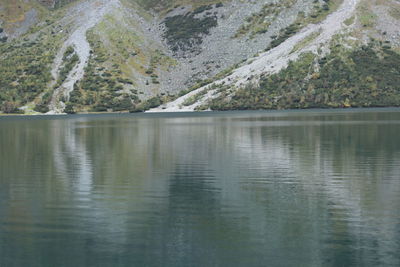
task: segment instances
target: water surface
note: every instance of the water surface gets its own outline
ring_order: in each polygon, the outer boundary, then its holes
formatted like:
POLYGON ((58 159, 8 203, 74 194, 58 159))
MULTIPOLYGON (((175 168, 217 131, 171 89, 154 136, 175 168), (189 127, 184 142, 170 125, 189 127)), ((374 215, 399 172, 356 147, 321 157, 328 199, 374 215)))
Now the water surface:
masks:
POLYGON ((371 109, 365 110, 203 113, 199 114, 67 116, 63 117, 14 117, 0 118, 0 266, 41 266, 321 266, 400 266, 400 109, 371 109))

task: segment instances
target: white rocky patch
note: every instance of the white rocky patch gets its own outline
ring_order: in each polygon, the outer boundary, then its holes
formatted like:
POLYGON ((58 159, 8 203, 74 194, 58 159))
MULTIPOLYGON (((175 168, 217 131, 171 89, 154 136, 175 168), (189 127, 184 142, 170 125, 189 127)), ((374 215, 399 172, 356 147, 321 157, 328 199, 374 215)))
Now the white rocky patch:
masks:
POLYGON ((58 79, 59 74, 63 61, 63 56, 68 46, 72 46, 79 58, 79 61, 71 71, 62 85, 55 90, 49 107, 50 109, 49 114, 59 114, 64 112, 65 104, 60 99, 61 97, 68 98, 74 87, 74 84, 83 78, 84 70, 88 63, 91 48, 86 36, 87 31, 95 26, 103 19, 105 15, 110 13, 121 4, 118 0, 88 0, 79 3, 69 10, 67 15, 64 19, 65 23, 72 22, 74 26, 72 32, 57 55, 53 65, 52 75, 55 81, 58 79))

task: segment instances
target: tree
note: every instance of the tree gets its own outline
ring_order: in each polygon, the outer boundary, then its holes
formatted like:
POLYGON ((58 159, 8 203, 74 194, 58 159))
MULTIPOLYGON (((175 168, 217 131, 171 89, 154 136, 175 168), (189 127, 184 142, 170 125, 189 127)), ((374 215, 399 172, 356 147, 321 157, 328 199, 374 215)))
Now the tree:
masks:
POLYGON ((7 101, 5 103, 4 101, 1 107, 1 111, 3 111, 5 113, 21 113, 21 112, 18 108, 16 103, 15 102, 7 101))

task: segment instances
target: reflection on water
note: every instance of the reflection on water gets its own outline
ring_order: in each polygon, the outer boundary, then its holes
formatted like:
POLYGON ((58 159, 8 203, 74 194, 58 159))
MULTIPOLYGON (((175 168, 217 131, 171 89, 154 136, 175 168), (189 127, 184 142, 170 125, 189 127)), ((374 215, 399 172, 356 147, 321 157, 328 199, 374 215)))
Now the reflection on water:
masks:
POLYGON ((400 266, 400 258, 400 110, 337 111, 208 113, 192 115, 143 115, 24 118, 0 118, 0 266, 400 266))

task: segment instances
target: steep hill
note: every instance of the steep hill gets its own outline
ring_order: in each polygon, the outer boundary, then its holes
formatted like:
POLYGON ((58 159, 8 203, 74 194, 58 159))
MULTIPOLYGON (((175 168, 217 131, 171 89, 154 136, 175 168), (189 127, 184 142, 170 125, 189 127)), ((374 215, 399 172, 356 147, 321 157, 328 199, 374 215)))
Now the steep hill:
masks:
POLYGON ((47 0, 40 1, 0 0, 0 109, 6 113, 61 113, 115 111, 140 111, 153 108, 152 111, 183 111, 200 110, 305 108, 309 107, 400 106, 399 88, 400 2, 395 0, 248 0, 201 1, 185 0, 93 0, 89 1, 47 0))

